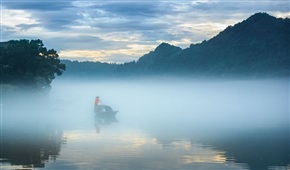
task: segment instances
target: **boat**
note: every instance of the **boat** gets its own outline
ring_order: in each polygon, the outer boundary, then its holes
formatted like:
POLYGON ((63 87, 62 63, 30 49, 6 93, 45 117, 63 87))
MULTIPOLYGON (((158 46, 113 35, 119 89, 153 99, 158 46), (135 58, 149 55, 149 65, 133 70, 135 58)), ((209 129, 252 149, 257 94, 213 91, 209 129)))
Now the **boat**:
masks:
POLYGON ((109 118, 114 118, 116 114, 119 111, 114 111, 110 106, 104 105, 99 105, 94 108, 94 112, 96 115, 97 116, 104 119, 109 118))

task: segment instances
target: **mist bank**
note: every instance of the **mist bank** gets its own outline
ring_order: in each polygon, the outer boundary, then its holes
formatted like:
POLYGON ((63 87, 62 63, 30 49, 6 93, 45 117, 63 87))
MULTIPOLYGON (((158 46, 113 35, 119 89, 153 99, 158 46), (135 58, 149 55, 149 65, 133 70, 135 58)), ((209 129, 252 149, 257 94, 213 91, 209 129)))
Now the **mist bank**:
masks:
POLYGON ((224 131, 233 128, 252 129, 250 128, 288 126, 289 122, 289 79, 246 80, 228 79, 199 79, 195 80, 191 79, 164 79, 154 80, 148 79, 140 80, 110 80, 102 81, 62 80, 58 79, 53 82, 51 92, 44 95, 42 94, 32 94, 28 92, 24 92, 9 96, 2 99, 3 119, 10 119, 2 122, 10 126, 16 121, 16 126, 23 123, 32 124, 35 122, 43 123, 51 120, 52 124, 76 126, 89 117, 93 115, 93 104, 95 96, 100 96, 103 103, 109 105, 114 109, 119 111, 118 115, 121 121, 128 125, 132 125, 143 126, 147 128, 163 125, 163 127, 178 129, 178 124, 182 122, 183 124, 194 125, 196 129, 202 129, 206 131, 217 131, 220 127, 224 131))

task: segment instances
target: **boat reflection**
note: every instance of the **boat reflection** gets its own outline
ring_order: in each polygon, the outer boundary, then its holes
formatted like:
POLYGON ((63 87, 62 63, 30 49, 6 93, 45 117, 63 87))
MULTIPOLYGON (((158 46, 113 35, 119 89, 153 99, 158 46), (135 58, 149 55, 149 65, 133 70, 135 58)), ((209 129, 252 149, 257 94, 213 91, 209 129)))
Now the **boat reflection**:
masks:
POLYGON ((119 121, 116 118, 116 113, 119 111, 113 111, 113 110, 110 106, 104 105, 100 105, 94 110, 95 116, 94 114, 95 124, 96 133, 100 133, 101 127, 112 124, 112 123, 116 123, 119 121))

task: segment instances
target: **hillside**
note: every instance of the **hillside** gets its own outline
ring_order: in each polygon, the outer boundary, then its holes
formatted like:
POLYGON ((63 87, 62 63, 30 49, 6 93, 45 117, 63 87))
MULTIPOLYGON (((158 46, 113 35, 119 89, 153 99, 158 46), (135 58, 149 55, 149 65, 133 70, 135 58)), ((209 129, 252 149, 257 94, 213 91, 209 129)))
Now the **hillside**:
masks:
MULTIPOLYGON (((151 75, 167 74, 172 75, 181 75, 216 76, 220 77, 227 76, 248 76, 252 77, 267 76, 288 76, 290 63, 290 18, 284 19, 276 18, 265 13, 256 13, 247 19, 241 22, 227 28, 214 37, 208 40, 198 44, 192 44, 189 48, 182 50, 181 48, 165 43, 160 44, 156 49, 143 56, 136 62, 131 62, 123 64, 103 64, 97 63, 91 67, 92 72, 97 71, 98 73, 109 77, 151 75), (105 67, 104 71, 101 67, 105 67)), ((77 68, 74 62, 74 69, 80 68, 86 63, 78 63, 77 68)), ((66 62, 68 71, 73 62, 66 62)), ((91 75, 97 75, 93 73, 91 75)))
POLYGON ((289 67, 290 45, 289 47, 290 35, 290 19, 278 19, 267 14, 263 13, 257 13, 246 20, 231 27, 231 26, 227 28, 219 34, 211 39, 200 44, 191 45, 189 49, 184 50, 182 54, 179 56, 181 61, 185 61, 190 65, 186 65, 187 68, 195 68, 191 71, 197 71, 208 72, 211 74, 247 74, 254 75, 252 74, 283 75, 288 74, 289 67))

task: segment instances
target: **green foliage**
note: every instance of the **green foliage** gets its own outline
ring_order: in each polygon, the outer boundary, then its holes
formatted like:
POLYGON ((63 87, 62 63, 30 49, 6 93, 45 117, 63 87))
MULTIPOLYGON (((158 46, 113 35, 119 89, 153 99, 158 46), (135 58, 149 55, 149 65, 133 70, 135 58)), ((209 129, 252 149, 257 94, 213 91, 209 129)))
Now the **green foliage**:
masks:
POLYGON ((40 89, 44 89, 49 88, 51 83, 54 78, 55 80, 55 74, 60 76, 66 68, 64 64, 62 64, 58 58, 59 57, 56 51, 52 49, 47 50, 44 46, 41 40, 11 40, 1 44, 1 72, 2 74, 1 83, 11 84, 21 86, 23 86, 40 89))

